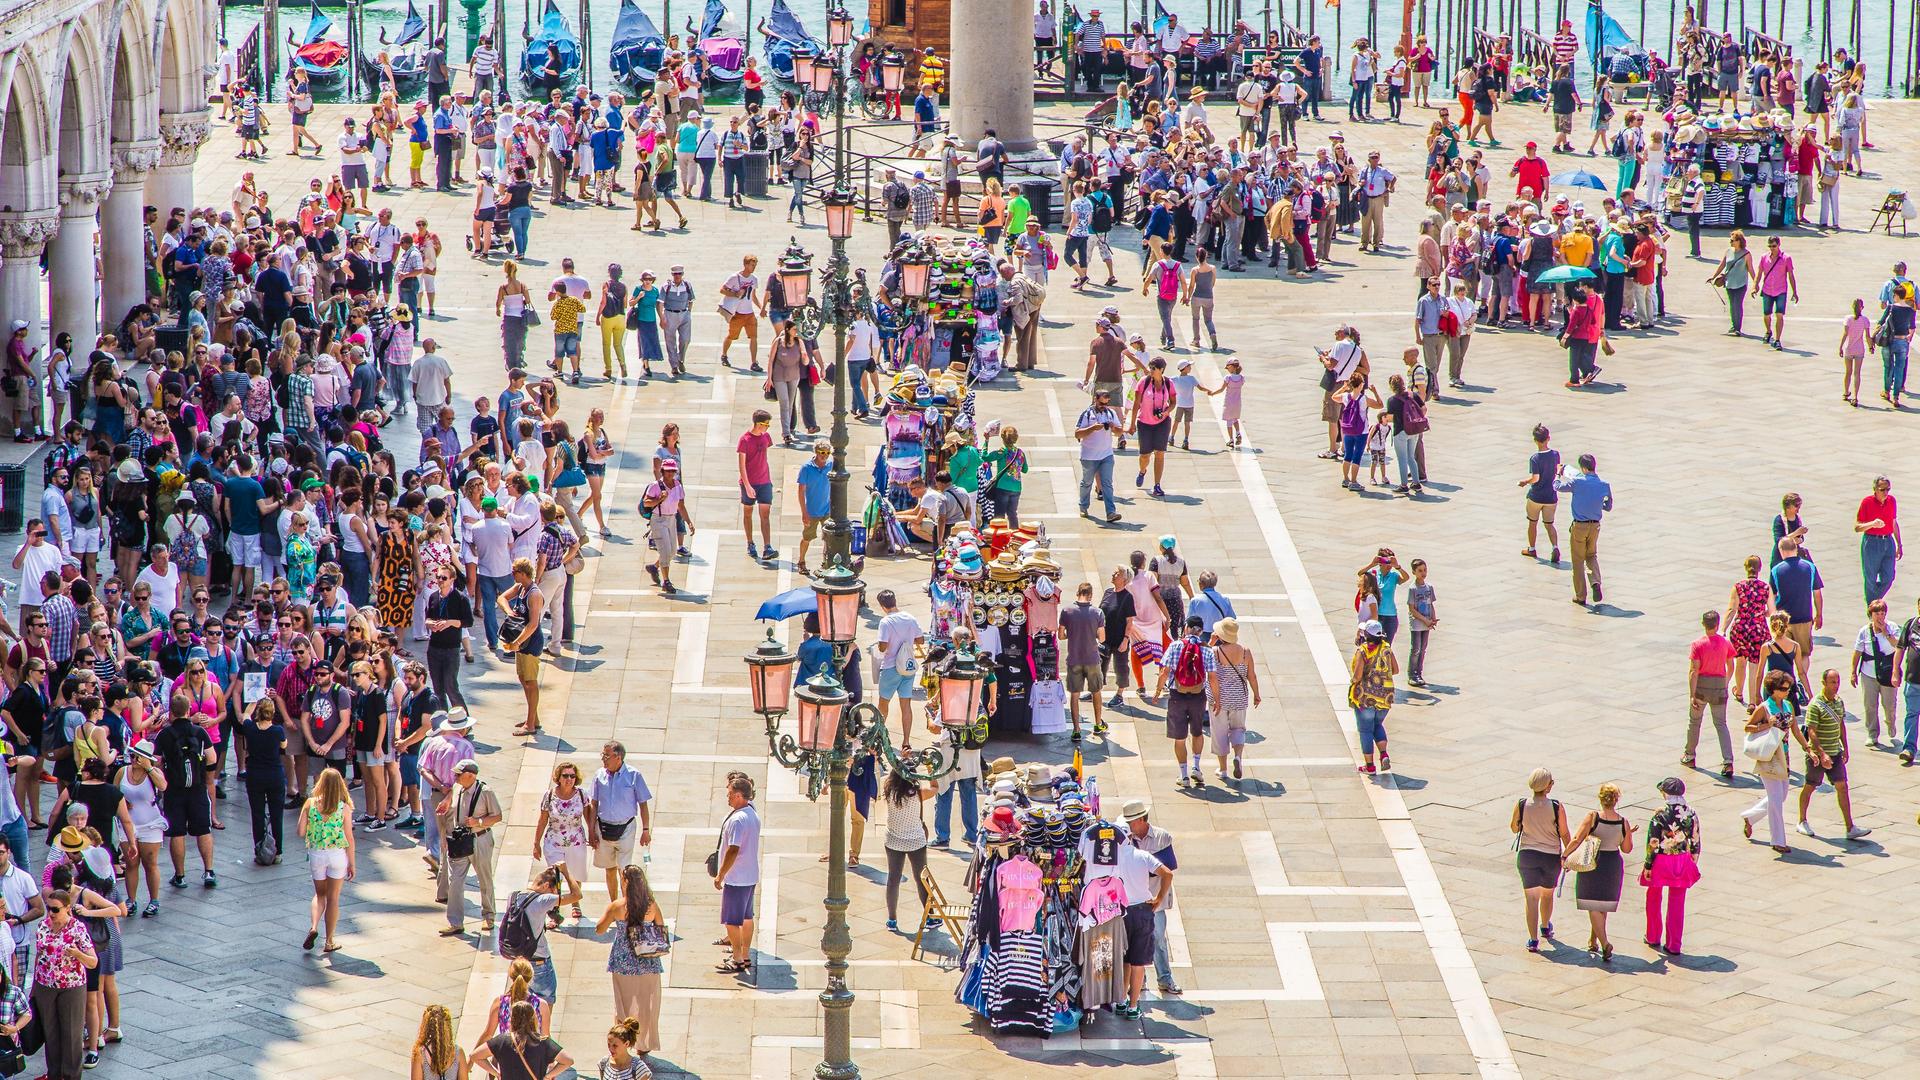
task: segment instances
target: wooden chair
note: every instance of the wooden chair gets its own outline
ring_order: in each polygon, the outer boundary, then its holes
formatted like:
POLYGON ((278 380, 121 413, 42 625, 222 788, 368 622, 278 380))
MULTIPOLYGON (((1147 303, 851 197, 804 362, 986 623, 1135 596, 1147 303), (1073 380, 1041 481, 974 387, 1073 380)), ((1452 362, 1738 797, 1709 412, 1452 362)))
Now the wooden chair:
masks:
POLYGON ((1880 228, 1890 236, 1892 228, 1896 222, 1901 226, 1903 235, 1909 234, 1903 208, 1907 195, 1904 191, 1890 191, 1869 223, 1868 233, 1880 228))
POLYGON ((928 920, 938 918, 957 947, 964 942, 971 913, 971 904, 953 904, 947 902, 937 880, 929 869, 923 868, 917 873, 918 881, 925 890, 927 899, 916 931, 910 959, 921 959, 928 920))

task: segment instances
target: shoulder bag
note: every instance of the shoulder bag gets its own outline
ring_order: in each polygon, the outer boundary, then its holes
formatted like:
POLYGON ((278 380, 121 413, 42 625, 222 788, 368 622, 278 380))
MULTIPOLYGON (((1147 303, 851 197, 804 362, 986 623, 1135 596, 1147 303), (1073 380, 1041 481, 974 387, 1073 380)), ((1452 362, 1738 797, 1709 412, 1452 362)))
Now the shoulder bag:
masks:
POLYGON ((723 822, 713 850, 706 858, 705 867, 710 878, 715 878, 719 877, 720 857, 726 827, 737 812, 737 810, 730 813, 723 822))

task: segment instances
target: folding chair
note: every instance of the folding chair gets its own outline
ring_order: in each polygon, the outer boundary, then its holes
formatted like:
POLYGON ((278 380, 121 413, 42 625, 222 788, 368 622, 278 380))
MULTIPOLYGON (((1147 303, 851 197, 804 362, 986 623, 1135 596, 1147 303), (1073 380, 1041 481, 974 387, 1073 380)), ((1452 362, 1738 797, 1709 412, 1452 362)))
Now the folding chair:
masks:
POLYGON ((953 904, 947 902, 941 889, 930 869, 923 868, 918 873, 918 881, 925 890, 927 898, 915 937, 910 959, 921 959, 928 920, 938 918, 956 946, 965 941, 968 921, 971 917, 971 904, 953 904))
POLYGON ((1909 233, 1903 209, 1907 194, 1902 191, 1889 191, 1880 208, 1875 213, 1869 225, 1868 233, 1882 228, 1890 237, 1892 228, 1897 221, 1901 225, 1903 236, 1909 233))

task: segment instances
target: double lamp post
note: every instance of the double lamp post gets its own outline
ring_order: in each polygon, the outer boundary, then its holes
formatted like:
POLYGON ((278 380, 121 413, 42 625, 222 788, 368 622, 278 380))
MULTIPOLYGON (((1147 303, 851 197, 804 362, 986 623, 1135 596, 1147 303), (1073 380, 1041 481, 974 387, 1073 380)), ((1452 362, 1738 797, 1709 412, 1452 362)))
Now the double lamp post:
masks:
MULTIPOLYGON (((836 559, 812 579, 822 640, 831 648, 831 659, 815 674, 795 687, 794 673, 800 659, 777 642, 770 628, 767 639, 746 656, 753 711, 763 719, 771 755, 781 765, 804 773, 808 798, 817 801, 824 787, 829 794, 830 826, 826 912, 821 951, 825 959, 826 985, 819 996, 824 1012, 823 1060, 814 1068, 818 1080, 855 1080, 860 1072, 851 1059, 851 1012, 854 995, 846 984, 851 941, 847 918, 847 780, 855 759, 871 754, 919 785, 938 781, 959 765, 959 748, 951 734, 917 750, 897 751, 890 741, 884 714, 869 702, 853 703, 839 676, 855 648, 865 584, 845 562, 836 559), (790 711, 796 714, 792 732, 782 730, 782 720, 790 711)), ((940 716, 950 725, 972 718, 978 710, 986 671, 972 653, 960 653, 938 674, 935 694, 940 716)))

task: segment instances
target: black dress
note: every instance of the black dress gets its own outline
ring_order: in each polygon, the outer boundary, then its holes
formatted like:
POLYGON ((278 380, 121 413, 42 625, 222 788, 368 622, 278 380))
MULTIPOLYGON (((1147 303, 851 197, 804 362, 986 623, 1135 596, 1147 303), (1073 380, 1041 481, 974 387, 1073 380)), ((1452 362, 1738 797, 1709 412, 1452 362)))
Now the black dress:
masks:
POLYGON ((1583 911, 1613 911, 1618 909, 1623 884, 1624 870, 1623 858, 1619 848, 1627 830, 1625 820, 1617 818, 1599 818, 1591 833, 1601 843, 1593 869, 1576 874, 1576 906, 1583 911))

